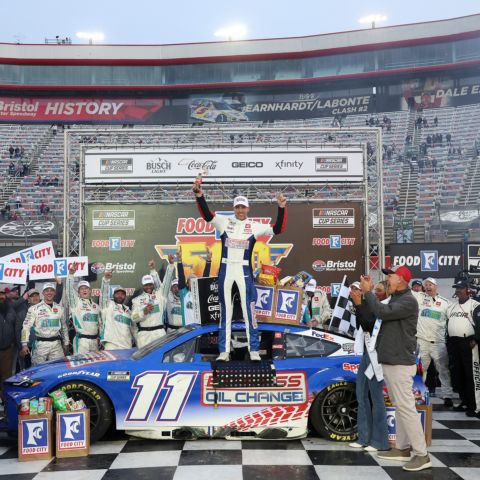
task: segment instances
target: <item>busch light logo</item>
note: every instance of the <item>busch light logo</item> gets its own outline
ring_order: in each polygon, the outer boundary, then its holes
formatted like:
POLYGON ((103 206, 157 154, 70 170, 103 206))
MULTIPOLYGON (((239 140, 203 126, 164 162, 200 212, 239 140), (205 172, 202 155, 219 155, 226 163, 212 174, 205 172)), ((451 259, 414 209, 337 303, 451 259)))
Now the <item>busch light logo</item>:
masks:
POLYGON ((274 291, 273 287, 256 287, 257 295, 257 299, 255 303, 255 310, 257 315, 264 316, 271 316, 273 308, 274 291))
POLYGON ((341 286, 341 283, 331 283, 330 286, 330 293, 331 297, 338 297, 341 286))
POLYGON ((58 447, 61 449, 72 449, 85 448, 86 446, 85 412, 76 412, 74 413, 69 413, 60 415, 60 427, 58 443, 58 447))
POLYGON ((285 289, 279 289, 278 293, 275 316, 281 319, 292 320, 296 320, 299 302, 299 292, 285 289))
POLYGON ((65 259, 55 259, 54 262, 54 275, 57 276, 66 276, 67 274, 67 260, 65 259))
POLYGON ((45 417, 44 419, 32 420, 22 420, 22 440, 21 449, 22 455, 30 455, 42 453, 48 453, 49 448, 48 443, 48 421, 45 417))
POLYGON ((33 260, 35 259, 34 254, 32 249, 30 249, 23 252, 20 252, 20 256, 22 260, 23 263, 28 263, 30 259, 33 260))
POLYGON ((439 268, 438 255, 438 251, 434 251, 420 250, 421 264, 421 272, 438 272, 439 268))
POLYGON ((109 237, 109 251, 114 251, 116 252, 121 251, 121 237, 109 237))
POLYGON ((341 235, 330 235, 330 249, 341 249, 342 238, 341 235))
POLYGON ((4 277, 4 268, 5 268, 4 264, 0 264, 0 281, 2 281, 4 277))

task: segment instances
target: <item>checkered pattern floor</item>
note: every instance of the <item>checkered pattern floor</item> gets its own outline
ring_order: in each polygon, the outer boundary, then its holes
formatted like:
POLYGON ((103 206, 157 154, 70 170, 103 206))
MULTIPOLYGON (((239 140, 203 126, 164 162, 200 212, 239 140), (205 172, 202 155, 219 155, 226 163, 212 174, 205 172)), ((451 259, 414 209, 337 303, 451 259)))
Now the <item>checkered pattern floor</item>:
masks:
POLYGON ((420 478, 480 480, 480 420, 467 418, 464 414, 446 410, 436 401, 434 405, 433 442, 429 450, 434 469, 416 473, 410 473, 403 471, 399 462, 384 461, 369 453, 354 451, 345 444, 340 444, 313 437, 296 441, 228 441, 220 440, 182 441, 159 441, 132 439, 118 432, 111 438, 93 444, 89 457, 18 463, 16 445, 6 438, 0 438, 0 480, 44 480, 99 480, 127 478, 131 480, 141 479, 208 480, 222 479, 229 480, 245 479, 252 480, 302 480, 306 479, 335 480, 367 479, 371 480, 420 478))

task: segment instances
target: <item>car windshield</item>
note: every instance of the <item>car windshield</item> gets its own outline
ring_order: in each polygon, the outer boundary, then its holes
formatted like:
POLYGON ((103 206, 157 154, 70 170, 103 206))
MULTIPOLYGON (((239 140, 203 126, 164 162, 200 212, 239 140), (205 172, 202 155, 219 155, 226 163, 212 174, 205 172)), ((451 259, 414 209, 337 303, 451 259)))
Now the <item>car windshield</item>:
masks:
POLYGON ((158 338, 139 349, 133 353, 131 358, 135 360, 141 359, 152 352, 171 341, 199 327, 198 326, 192 325, 187 325, 187 326, 171 331, 164 336, 158 338))
POLYGON ((215 109, 216 108, 218 110, 230 110, 232 109, 229 104, 221 102, 212 102, 215 109))

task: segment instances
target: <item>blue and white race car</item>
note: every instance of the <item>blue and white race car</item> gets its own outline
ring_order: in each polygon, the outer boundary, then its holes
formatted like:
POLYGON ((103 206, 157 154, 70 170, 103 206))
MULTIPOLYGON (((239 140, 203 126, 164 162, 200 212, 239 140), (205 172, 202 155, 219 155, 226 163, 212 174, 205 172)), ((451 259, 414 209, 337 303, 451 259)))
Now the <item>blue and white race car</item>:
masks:
POLYGON ((176 330, 140 349, 109 351, 72 356, 23 371, 5 382, 6 411, 9 431, 16 431, 18 411, 22 399, 45 396, 56 389, 62 389, 75 400, 83 399, 91 413, 91 441, 98 440, 113 426, 130 434, 147 438, 178 439, 213 438, 300 438, 306 436, 309 428, 330 439, 340 441, 353 441, 356 437, 357 402, 355 396, 355 384, 360 358, 353 353, 353 338, 328 330, 309 329, 299 326, 259 323, 262 362, 248 362, 244 324, 234 324, 232 330, 233 349, 232 362, 220 363, 214 362, 218 352, 218 325, 192 325, 176 330))

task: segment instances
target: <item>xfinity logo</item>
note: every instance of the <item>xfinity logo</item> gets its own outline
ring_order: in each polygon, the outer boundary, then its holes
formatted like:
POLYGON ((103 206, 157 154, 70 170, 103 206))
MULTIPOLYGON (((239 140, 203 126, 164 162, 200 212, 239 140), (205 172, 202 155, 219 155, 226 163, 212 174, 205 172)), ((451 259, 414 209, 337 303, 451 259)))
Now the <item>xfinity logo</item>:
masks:
POLYGON ((302 169, 303 163, 304 162, 296 161, 288 161, 282 160, 278 162, 274 162, 277 169, 281 170, 289 168, 294 168, 298 170, 302 169))

